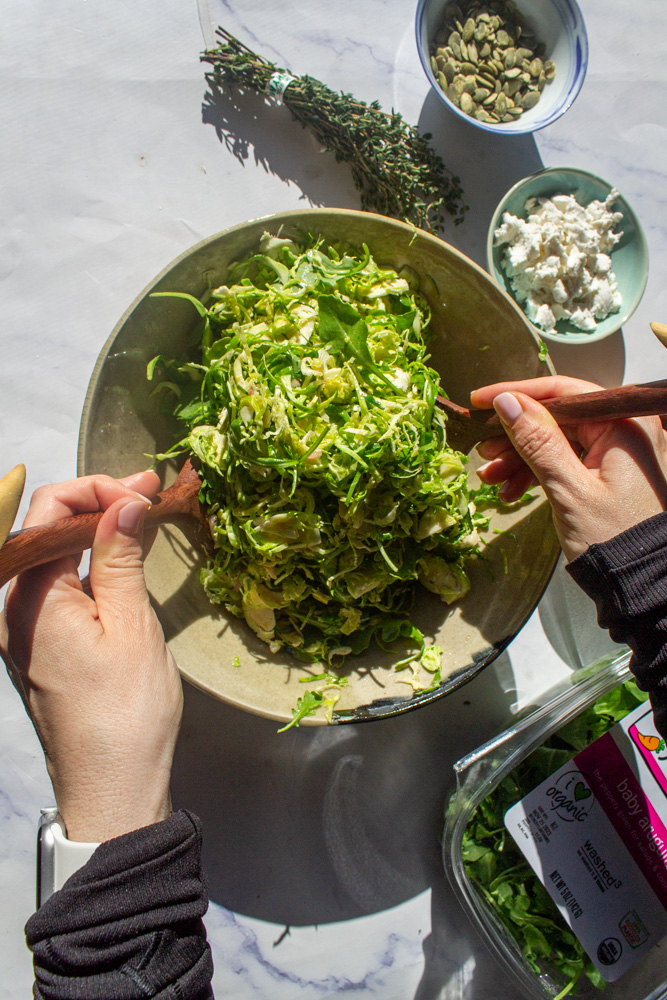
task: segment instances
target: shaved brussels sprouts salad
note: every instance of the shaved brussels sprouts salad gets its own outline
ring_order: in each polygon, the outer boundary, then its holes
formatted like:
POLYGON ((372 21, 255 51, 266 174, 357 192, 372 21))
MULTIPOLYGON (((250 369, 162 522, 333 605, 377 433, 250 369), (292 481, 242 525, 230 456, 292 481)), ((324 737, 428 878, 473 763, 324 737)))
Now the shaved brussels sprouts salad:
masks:
POLYGON ((171 293, 190 300, 201 315, 197 356, 184 361, 158 357, 149 364, 149 378, 159 371, 169 408, 187 427, 187 434, 167 455, 190 451, 198 457, 214 546, 200 577, 209 598, 243 619, 274 653, 283 647, 302 660, 336 666, 349 654, 360 654, 374 640, 384 648, 399 639, 408 650, 397 666, 418 663, 428 671, 429 690, 440 683, 440 650, 428 645, 409 617, 417 580, 448 604, 462 597, 470 587, 464 566, 481 553, 478 530, 488 524, 467 484, 464 456, 447 445, 446 418, 434 405, 440 376, 428 366, 429 308, 414 271, 379 266, 365 245, 359 249, 306 236, 300 243, 264 233, 257 253, 232 267, 227 283, 209 292, 204 303, 184 293, 171 293))

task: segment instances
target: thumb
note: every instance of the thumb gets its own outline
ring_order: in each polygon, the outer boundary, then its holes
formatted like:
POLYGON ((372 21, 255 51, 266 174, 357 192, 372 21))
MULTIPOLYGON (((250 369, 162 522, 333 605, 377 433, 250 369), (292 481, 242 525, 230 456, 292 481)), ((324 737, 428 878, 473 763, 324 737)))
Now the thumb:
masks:
POLYGON ((92 547, 89 579, 92 595, 96 603, 101 625, 105 628, 105 617, 132 616, 149 605, 144 576, 142 543, 144 516, 150 505, 145 500, 123 498, 110 506, 100 519, 92 547))
POLYGON ((583 469, 569 442, 550 413, 536 400, 520 392, 503 392, 493 399, 493 405, 507 431, 509 437, 519 455, 529 467, 550 498, 554 499, 554 492, 562 500, 565 494, 577 492, 583 469))

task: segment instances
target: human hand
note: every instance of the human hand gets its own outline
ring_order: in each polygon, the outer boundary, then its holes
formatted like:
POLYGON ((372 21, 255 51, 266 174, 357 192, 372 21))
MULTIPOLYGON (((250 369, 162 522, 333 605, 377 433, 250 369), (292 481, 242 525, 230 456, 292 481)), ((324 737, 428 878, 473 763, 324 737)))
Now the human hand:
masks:
POLYGON ((539 481, 551 503, 556 530, 566 557, 571 560, 595 543, 606 541, 635 524, 667 508, 667 436, 658 417, 586 423, 560 428, 538 400, 600 390, 600 386, 568 377, 556 376, 523 381, 498 383, 475 390, 471 395, 472 406, 482 409, 495 408, 508 432, 508 438, 497 438, 480 443, 477 450, 487 462, 479 471, 480 478, 487 484, 502 484, 499 495, 507 501, 515 500, 539 481))
POLYGON ((79 558, 66 557, 25 572, 10 584, 0 628, 0 654, 33 722, 43 748, 58 807, 70 840, 100 842, 168 817, 171 811, 169 787, 173 755, 182 713, 182 689, 178 672, 148 598, 143 575, 143 516, 160 485, 156 474, 149 471, 117 481, 105 476, 88 477, 36 490, 23 526, 47 523, 80 512, 103 510, 92 547, 89 579, 83 586, 78 573, 79 558))

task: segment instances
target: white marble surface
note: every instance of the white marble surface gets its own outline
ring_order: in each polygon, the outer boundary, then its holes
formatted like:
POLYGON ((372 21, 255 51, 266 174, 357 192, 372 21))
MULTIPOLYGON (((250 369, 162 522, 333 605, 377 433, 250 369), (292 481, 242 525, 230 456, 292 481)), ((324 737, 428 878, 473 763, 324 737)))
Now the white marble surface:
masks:
MULTIPOLYGON (((29 488, 75 475, 78 424, 88 379, 98 351, 123 310, 164 265, 198 239, 248 218, 312 204, 358 207, 347 169, 320 151, 285 110, 270 109, 252 97, 227 96, 202 108, 206 88, 198 55, 204 44, 195 0, 149 0, 104 4, 97 0, 0 0, 3 29, 0 33, 0 284, 2 295, 0 390, 1 471, 25 461, 29 488)), ((514 710, 608 644, 560 570, 537 612, 506 654, 470 685, 442 702, 397 720, 331 730, 300 730, 277 738, 274 724, 236 712, 189 688, 174 777, 174 799, 202 815, 212 904, 206 921, 215 957, 216 994, 239 1000, 322 1000, 345 993, 382 1000, 508 1000, 517 996, 472 932, 449 892, 438 857, 442 807, 451 784, 451 764, 507 722, 514 710)), ((461 175, 471 210, 462 228, 448 227, 446 238, 481 263, 487 224, 499 196, 517 179, 544 165, 572 165, 600 173, 617 186, 640 214, 649 243, 651 271, 644 301, 623 332, 597 345, 553 349, 556 368, 609 385, 661 377, 667 357, 649 332, 649 320, 667 320, 667 169, 665 11, 662 0, 581 0, 592 46, 588 77, 576 103, 558 123, 533 137, 499 138, 478 131, 448 114, 429 92, 414 46, 413 5, 394 0, 292 0, 209 0, 201 5, 205 27, 211 18, 278 63, 399 111, 432 133, 448 164, 461 175)), ((0 970, 0 999, 24 997, 30 993, 31 965, 21 930, 34 905, 34 831, 40 806, 52 801, 39 746, 5 675, 0 680, 0 970)))

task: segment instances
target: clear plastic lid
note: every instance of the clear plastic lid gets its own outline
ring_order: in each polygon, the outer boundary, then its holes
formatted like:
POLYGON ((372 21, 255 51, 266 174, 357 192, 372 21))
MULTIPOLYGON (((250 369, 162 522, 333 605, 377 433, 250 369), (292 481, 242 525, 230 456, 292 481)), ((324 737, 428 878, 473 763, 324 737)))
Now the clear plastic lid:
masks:
POLYGON ((445 868, 453 888, 467 914, 497 958, 520 986, 525 996, 539 1000, 564 997, 583 998, 605 997, 609 1000, 667 1000, 667 960, 664 940, 616 982, 608 983, 603 993, 584 974, 568 989, 568 981, 557 966, 540 963, 540 972, 535 972, 522 953, 521 948, 485 895, 483 889, 468 876, 463 854, 464 835, 479 805, 523 762, 541 745, 605 694, 631 678, 629 667, 630 653, 625 650, 577 672, 563 689, 556 690, 544 706, 525 715, 509 729, 462 759, 455 766, 457 787, 450 800, 447 811, 443 851, 445 868))

